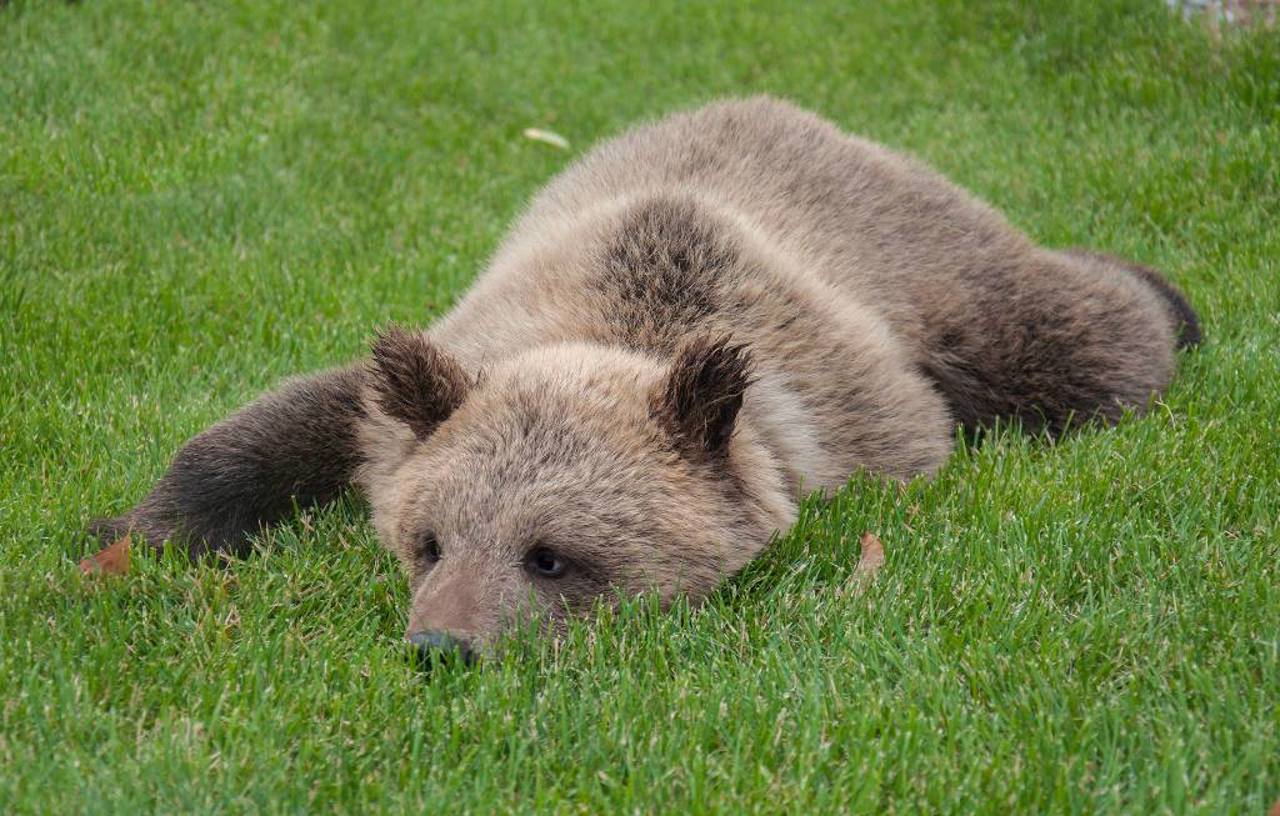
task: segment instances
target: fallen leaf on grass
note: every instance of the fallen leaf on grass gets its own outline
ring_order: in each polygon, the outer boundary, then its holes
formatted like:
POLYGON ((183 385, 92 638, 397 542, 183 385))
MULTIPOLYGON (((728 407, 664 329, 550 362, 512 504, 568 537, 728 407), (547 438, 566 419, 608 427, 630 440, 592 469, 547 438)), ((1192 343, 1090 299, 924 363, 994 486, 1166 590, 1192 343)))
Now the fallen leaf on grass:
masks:
POLYGON ((523 131, 523 136, 528 139, 545 143, 563 150, 568 150, 570 146, 569 142, 565 138, 554 132, 536 128, 528 128, 523 131))
POLYGON ((874 533, 868 531, 861 536, 861 553, 859 562, 856 569, 856 579, 864 583, 872 579, 885 563, 886 558, 882 542, 874 533))
POLYGON ((839 593, 842 597, 847 596, 855 597, 863 592, 884 564, 886 559, 883 544, 876 534, 869 531, 861 535, 861 554, 853 575, 839 593))
POLYGON ((125 536, 100 551, 96 554, 82 560, 79 564, 80 571, 86 575, 97 574, 120 575, 128 572, 130 564, 130 556, 131 536, 127 533, 125 536))

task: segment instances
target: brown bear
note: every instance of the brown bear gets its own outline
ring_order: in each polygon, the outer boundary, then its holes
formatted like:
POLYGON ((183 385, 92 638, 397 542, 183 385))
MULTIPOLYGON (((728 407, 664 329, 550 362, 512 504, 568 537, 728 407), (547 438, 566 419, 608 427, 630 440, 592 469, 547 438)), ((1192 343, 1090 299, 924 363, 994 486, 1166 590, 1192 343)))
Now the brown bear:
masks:
POLYGON ((192 555, 243 549, 251 535, 302 505, 326 502, 353 484, 367 496, 378 535, 400 558, 413 591, 407 634, 425 649, 451 648, 470 657, 519 620, 557 622, 610 598, 647 591, 697 601, 759 554, 774 533, 789 527, 805 492, 840 488, 856 470, 901 480, 935 472, 951 452, 957 424, 974 431, 1001 419, 1050 436, 1086 420, 1115 421, 1127 410, 1140 411, 1171 381, 1175 348, 1199 341, 1197 318, 1179 291, 1149 269, 1097 253, 1040 249, 987 206, 915 161, 853 136, 783 101, 758 98, 723 102, 639 127, 594 149, 540 192, 464 299, 429 330, 390 329, 375 340, 369 360, 289 382, 189 441, 148 496, 126 515, 96 525, 107 540, 132 531, 154 545, 180 540, 192 555))

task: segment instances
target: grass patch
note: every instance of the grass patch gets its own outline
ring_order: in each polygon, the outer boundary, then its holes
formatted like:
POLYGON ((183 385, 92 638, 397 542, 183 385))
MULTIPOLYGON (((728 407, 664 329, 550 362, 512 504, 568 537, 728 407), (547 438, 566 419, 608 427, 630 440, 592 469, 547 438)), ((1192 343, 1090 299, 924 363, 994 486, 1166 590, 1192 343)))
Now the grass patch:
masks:
POLYGON ((391 810, 725 811, 1263 811, 1280 793, 1280 443, 1280 33, 1257 30, 1214 35, 1180 21, 1159 2, 633 3, 314 3, 120 3, 0 3, 0 811, 18 812, 391 810), (917 154, 996 205, 1041 242, 1104 248, 1167 270, 1202 311, 1208 338, 1151 416, 1047 446, 1007 433, 959 453, 935 482, 898 489, 859 479, 827 506, 807 505, 798 528, 702 609, 662 616, 640 601, 555 645, 529 641, 477 672, 445 672, 425 686, 398 652, 406 588, 353 501, 273 532, 255 556, 222 568, 146 560, 129 580, 87 582, 75 572, 85 521, 136 502, 184 440, 285 375, 356 357, 377 325, 431 320, 458 297, 528 196, 590 143, 635 121, 722 95, 764 91, 787 96, 848 128, 917 154), (881 534, 889 562, 866 596, 846 593, 864 528, 881 534), (520 138, 524 127, 552 128, 573 142, 569 154, 520 138))

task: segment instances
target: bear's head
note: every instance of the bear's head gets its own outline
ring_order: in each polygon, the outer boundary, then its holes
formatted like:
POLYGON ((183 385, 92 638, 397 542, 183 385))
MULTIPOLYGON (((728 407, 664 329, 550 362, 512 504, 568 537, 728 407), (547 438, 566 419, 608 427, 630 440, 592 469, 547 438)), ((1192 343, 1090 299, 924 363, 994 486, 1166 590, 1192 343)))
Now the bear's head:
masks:
POLYGON ((771 467, 738 415, 752 378, 749 352, 725 338, 700 337, 687 342, 668 360, 603 346, 573 343, 535 349, 482 371, 470 371, 422 333, 391 329, 375 341, 365 403, 372 419, 366 445, 372 459, 363 477, 379 535, 402 562, 413 595, 407 634, 415 642, 456 646, 468 654, 485 650, 508 628, 531 621, 549 628, 622 597, 652 591, 665 603, 681 595, 696 602, 760 552, 779 523, 755 488, 760 472, 771 467))

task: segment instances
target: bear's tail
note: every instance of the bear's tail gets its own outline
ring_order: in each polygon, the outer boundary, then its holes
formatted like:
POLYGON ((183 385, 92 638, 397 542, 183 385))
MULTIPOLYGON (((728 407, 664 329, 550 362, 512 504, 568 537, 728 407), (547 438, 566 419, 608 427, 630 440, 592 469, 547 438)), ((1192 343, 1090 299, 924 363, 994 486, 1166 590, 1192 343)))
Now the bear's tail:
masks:
POLYGON ((1173 320, 1178 349, 1188 349, 1199 345, 1203 339, 1201 320, 1185 295, 1156 270, 1119 258, 1102 253, 1079 249, 1070 249, 1067 254, 1079 258, 1119 268, 1133 275, 1150 287, 1165 300, 1173 320))

